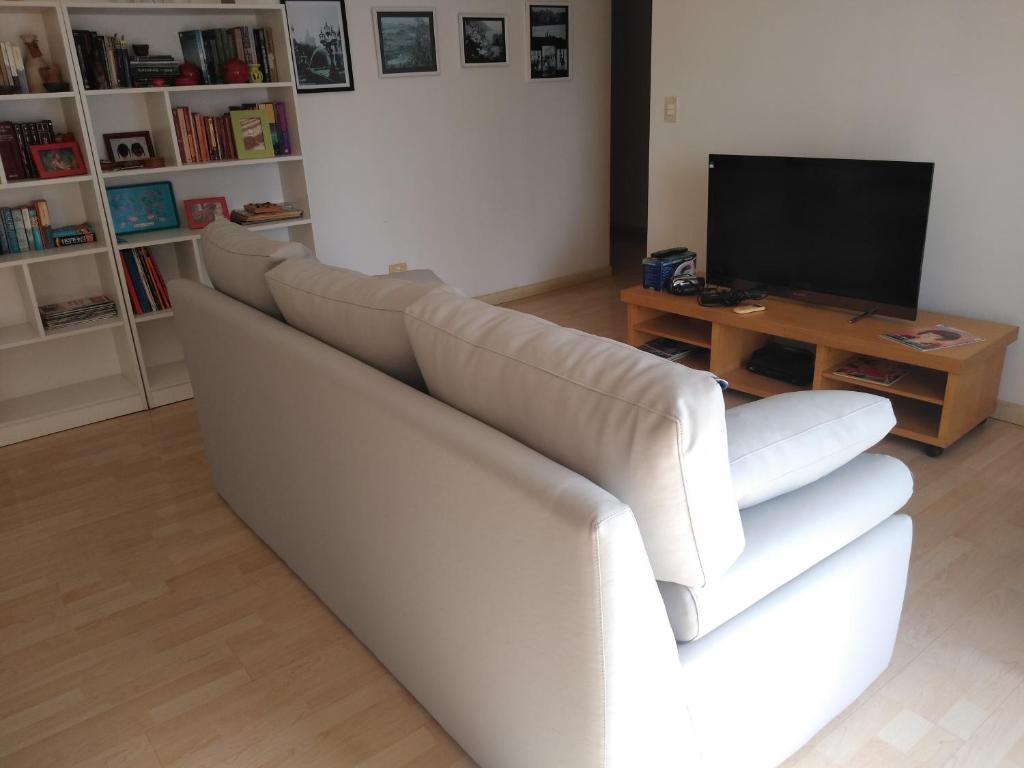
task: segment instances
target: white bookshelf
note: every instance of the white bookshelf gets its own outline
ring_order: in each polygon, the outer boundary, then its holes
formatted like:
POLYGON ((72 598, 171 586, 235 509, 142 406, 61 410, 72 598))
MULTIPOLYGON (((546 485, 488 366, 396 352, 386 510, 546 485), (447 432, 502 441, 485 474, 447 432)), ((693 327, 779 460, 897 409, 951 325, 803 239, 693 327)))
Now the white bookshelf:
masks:
POLYGON ((98 233, 96 244, 0 256, 0 446, 144 409, 146 404, 130 320, 130 309, 126 312, 112 248, 105 225, 105 209, 81 100, 73 82, 74 65, 64 32, 64 12, 59 3, 39 0, 0 0, 0 39, 20 42, 20 34, 36 33, 45 56, 60 67, 64 78, 73 84, 70 92, 0 95, 0 121, 26 122, 52 119, 55 131, 74 133, 90 173, 86 175, 54 179, 8 180, 0 167, 0 207, 17 207, 45 198, 55 226, 90 222, 98 233), (118 317, 57 331, 44 331, 37 308, 42 304, 102 294, 116 300, 118 317))
MULTIPOLYGON (((139 247, 150 249, 166 281, 183 276, 208 283, 201 252, 201 231, 188 229, 181 201, 192 198, 223 196, 232 209, 249 202, 285 200, 309 211, 309 201, 284 7, 274 4, 106 3, 64 2, 66 44, 73 50, 72 29, 86 29, 106 35, 123 34, 130 43, 148 43, 151 54, 170 54, 181 59, 179 31, 241 26, 269 28, 272 32, 277 70, 276 82, 93 90, 86 90, 75 58, 72 70, 90 138, 89 149, 95 168, 106 155, 103 134, 136 130, 149 130, 157 154, 165 160, 166 167, 97 173, 97 181, 105 204, 108 187, 167 180, 173 185, 182 228, 125 236, 117 240, 109 211, 105 210, 106 233, 115 250, 139 247), (180 154, 174 128, 173 108, 183 106, 203 115, 221 115, 233 104, 268 101, 285 103, 292 154, 274 158, 186 164, 180 154)), ((171 310, 133 316, 121 269, 117 270, 147 401, 152 408, 193 396, 171 310)), ((312 222, 304 218, 252 227, 278 239, 299 241, 314 249, 312 222)))

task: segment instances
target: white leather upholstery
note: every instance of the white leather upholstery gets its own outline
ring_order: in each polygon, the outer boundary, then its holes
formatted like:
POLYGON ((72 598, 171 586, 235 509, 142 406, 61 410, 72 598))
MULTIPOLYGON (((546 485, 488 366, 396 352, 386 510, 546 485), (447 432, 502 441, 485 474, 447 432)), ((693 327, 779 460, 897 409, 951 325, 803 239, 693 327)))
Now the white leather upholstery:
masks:
POLYGON ((725 438, 723 397, 712 375, 668 362, 613 341, 557 326, 535 317, 472 300, 432 293, 406 309, 406 322, 413 350, 431 394, 509 435, 600 485, 628 504, 636 516, 655 574, 661 579, 698 587, 726 570, 743 548, 743 535, 731 487, 725 438))
POLYGON ((861 392, 841 390, 818 390, 783 394, 731 408, 726 415, 730 463, 737 503, 742 510, 804 486, 826 475, 877 443, 896 425, 889 399, 861 392))
POLYGON ((288 260, 266 274, 266 281, 272 295, 288 324, 412 386, 422 386, 422 377, 408 339, 403 313, 407 306, 435 290, 446 291, 442 284, 429 280, 408 281, 396 278, 370 277, 354 271, 305 260, 288 260))
POLYGON ((834 472, 800 489, 745 510, 741 513, 746 541, 745 551, 727 572, 701 589, 664 582, 659 583, 676 639, 681 642, 692 641, 702 637, 876 526, 901 508, 911 496, 914 481, 905 465, 892 457, 875 454, 862 454, 834 472))
POLYGON ((700 768, 771 768, 801 748, 816 732, 851 704, 886 667, 892 656, 905 590, 912 531, 910 517, 895 515, 699 641, 678 645, 683 681, 701 751, 700 768))
POLYGON ((170 287, 196 395, 208 462, 217 489, 234 510, 298 574, 480 765, 497 768, 666 768, 697 764, 679 679, 676 646, 634 518, 622 503, 584 478, 489 427, 284 324, 197 284, 175 280, 170 287))
POLYGON ((207 272, 213 285, 220 291, 246 304, 272 316, 280 317, 280 312, 265 283, 265 274, 286 259, 294 258, 313 260, 312 252, 300 243, 279 241, 267 238, 225 219, 218 217, 202 231, 201 246, 207 272))

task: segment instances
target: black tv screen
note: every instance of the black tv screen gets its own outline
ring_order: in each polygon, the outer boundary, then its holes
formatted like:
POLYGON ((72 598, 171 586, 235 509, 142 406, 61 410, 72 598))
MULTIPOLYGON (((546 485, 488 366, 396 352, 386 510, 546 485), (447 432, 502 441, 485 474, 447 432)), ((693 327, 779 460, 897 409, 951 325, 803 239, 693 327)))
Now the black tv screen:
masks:
POLYGON ((709 156, 707 271, 710 283, 740 288, 761 288, 775 294, 911 319, 916 317, 934 163, 725 155, 709 156))

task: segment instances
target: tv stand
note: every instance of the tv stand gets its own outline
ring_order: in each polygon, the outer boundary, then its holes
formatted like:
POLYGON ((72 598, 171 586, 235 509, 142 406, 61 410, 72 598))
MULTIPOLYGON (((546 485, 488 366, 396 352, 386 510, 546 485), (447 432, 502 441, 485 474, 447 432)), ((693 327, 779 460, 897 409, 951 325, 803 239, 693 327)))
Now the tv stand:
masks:
POLYGON ((937 455, 991 415, 995 408, 1006 348, 1018 338, 1018 327, 923 311, 915 321, 869 316, 852 325, 849 312, 775 298, 761 300, 767 311, 744 315, 735 314, 730 307, 701 307, 695 297, 676 296, 635 286, 622 291, 620 297, 627 306, 627 341, 637 346, 659 336, 689 343, 707 351, 684 359, 687 366, 710 370, 728 381, 733 390, 760 397, 805 389, 851 389, 885 395, 892 401, 898 422, 892 433, 926 444, 928 455, 937 455), (799 341, 815 346, 814 378, 810 387, 801 387, 746 371, 744 364, 751 354, 774 337, 799 341), (982 337, 984 341, 956 348, 924 352, 881 338, 881 334, 938 323, 962 329, 982 337), (866 355, 911 366, 909 375, 890 387, 844 378, 834 372, 839 366, 854 355, 866 355))

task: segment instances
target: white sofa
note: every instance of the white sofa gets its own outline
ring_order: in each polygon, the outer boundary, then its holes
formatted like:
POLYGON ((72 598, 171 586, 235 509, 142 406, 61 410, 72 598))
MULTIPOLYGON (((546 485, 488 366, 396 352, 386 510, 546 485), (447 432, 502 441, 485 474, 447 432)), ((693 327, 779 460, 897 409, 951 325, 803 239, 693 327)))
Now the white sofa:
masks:
POLYGON ((759 401, 726 412, 714 379, 617 344, 476 302, 434 285, 370 278, 291 258, 268 270, 274 247, 248 243, 256 236, 220 222, 203 237, 207 264, 251 250, 251 262, 214 265, 219 290, 177 280, 170 287, 196 395, 211 475, 224 500, 301 577, 482 767, 773 766, 784 760, 855 699, 890 661, 902 606, 911 540, 910 519, 896 513, 911 495, 911 477, 900 461, 863 451, 888 431, 893 416, 886 400, 856 393, 804 393, 759 401), (253 269, 266 276, 268 292, 254 291, 253 269), (288 323, 267 314, 269 297, 288 323))

